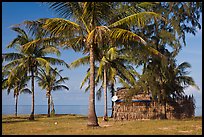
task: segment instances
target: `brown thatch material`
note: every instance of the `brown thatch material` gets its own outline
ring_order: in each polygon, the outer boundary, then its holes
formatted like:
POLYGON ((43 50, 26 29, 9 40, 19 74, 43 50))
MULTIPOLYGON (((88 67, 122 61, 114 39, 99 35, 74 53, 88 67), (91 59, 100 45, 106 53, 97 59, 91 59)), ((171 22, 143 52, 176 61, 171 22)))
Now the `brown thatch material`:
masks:
MULTIPOLYGON (((132 96, 132 101, 128 103, 125 102, 125 99, 127 96, 131 91, 130 89, 120 88, 116 93, 118 99, 115 103, 114 110, 114 119, 117 120, 132 120, 151 119, 161 119, 165 118, 165 106, 151 100, 151 96, 146 94, 141 93, 143 92, 138 92, 137 94, 132 96)), ((194 116, 195 109, 194 100, 192 97, 188 97, 186 96, 173 102, 168 102, 166 106, 166 118, 169 119, 176 119, 189 118, 194 116)))

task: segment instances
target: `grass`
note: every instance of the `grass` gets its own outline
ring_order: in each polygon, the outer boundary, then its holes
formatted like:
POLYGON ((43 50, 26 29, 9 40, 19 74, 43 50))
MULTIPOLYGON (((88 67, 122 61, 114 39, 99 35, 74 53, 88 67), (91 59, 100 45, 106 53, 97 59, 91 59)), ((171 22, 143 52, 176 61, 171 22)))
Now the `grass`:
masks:
POLYGON ((87 121, 87 117, 80 115, 57 115, 54 117, 47 118, 46 115, 35 115, 35 121, 29 121, 28 119, 29 115, 20 115, 17 118, 12 115, 2 115, 2 135, 26 135, 30 134, 35 135, 76 135, 74 134, 83 135, 95 135, 93 134, 102 135, 115 135, 113 134, 122 135, 179 135, 202 135, 202 117, 196 117, 191 119, 177 120, 147 120, 125 121, 115 121, 110 118, 108 122, 103 122, 102 117, 98 117, 99 127, 86 127, 87 121))

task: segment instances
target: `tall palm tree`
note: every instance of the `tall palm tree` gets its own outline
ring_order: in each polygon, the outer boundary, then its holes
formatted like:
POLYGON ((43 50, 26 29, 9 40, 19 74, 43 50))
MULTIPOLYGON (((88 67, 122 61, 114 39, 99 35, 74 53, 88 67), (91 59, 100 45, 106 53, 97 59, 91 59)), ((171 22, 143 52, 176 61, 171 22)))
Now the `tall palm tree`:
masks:
MULTIPOLYGON (((18 33, 18 36, 6 47, 9 48, 15 48, 18 52, 9 53, 5 53, 1 54, 4 56, 5 61, 11 61, 2 68, 5 70, 9 68, 15 77, 19 72, 30 73, 31 82, 32 102, 31 110, 31 114, 29 118, 30 120, 34 120, 34 78, 37 73, 37 69, 39 66, 42 67, 46 67, 47 71, 50 67, 50 64, 54 65, 58 64, 60 65, 64 65, 68 66, 64 61, 56 58, 51 57, 47 57, 48 54, 53 53, 60 55, 60 51, 54 46, 46 42, 46 40, 43 41, 41 37, 42 37, 42 32, 41 34, 39 30, 37 35, 36 34, 34 39, 28 36, 28 34, 22 29, 18 27, 12 27, 12 31, 13 30, 18 33)), ((9 83, 11 79, 11 77, 10 76, 8 79, 9 83)))
POLYGON ((24 74, 20 73, 18 73, 17 77, 13 77, 10 75, 12 75, 11 71, 7 70, 3 70, 3 72, 2 73, 4 77, 6 77, 2 82, 2 89, 6 89, 8 94, 10 94, 10 91, 13 89, 15 101, 15 116, 17 116, 18 108, 17 110, 18 106, 18 98, 20 93, 30 93, 31 95, 31 92, 29 88, 27 88, 27 84, 26 84, 29 79, 29 77, 24 74), (8 81, 8 77, 12 77, 12 80, 8 81))
POLYGON ((133 25, 137 25, 137 27, 143 27, 146 23, 150 22, 155 18, 162 18, 161 16, 153 12, 144 12, 131 14, 130 16, 122 16, 117 15, 117 8, 118 8, 117 3, 105 2, 52 2, 48 3, 49 7, 57 12, 61 16, 70 20, 59 18, 46 19, 45 24, 43 28, 50 31, 52 36, 56 36, 61 38, 61 44, 75 49, 76 52, 83 49, 84 53, 89 53, 90 57, 90 91, 89 102, 88 121, 87 126, 98 126, 98 122, 97 117, 95 111, 95 88, 94 75, 95 69, 94 65, 95 59, 94 52, 96 47, 100 45, 100 41, 98 40, 100 37, 100 31, 109 30, 110 36, 115 39, 120 39, 124 42, 131 41, 141 42, 145 45, 145 41, 139 36, 135 34, 130 31, 119 27, 123 25, 123 24, 127 24, 127 26, 133 25), (117 17, 113 19, 116 14, 117 17))
POLYGON ((51 91, 54 91, 64 89, 69 90, 69 88, 65 85, 60 84, 65 82, 65 80, 68 80, 68 77, 62 77, 59 73, 63 70, 58 71, 55 67, 55 69, 51 69, 48 71, 47 71, 43 69, 39 69, 39 76, 36 77, 38 82, 39 86, 43 88, 41 89, 46 89, 46 95, 48 99, 48 115, 46 116, 50 117, 50 113, 51 99, 51 91))
MULTIPOLYGON (((122 83, 123 84, 128 85, 128 83, 127 81, 131 82, 131 85, 135 85, 132 83, 136 82, 136 80, 132 73, 133 71, 132 69, 128 68, 129 66, 127 63, 128 58, 127 58, 123 55, 119 55, 118 51, 117 51, 116 47, 106 47, 106 50, 104 46, 104 48, 100 50, 96 50, 95 53, 97 55, 96 60, 99 65, 99 67, 96 66, 95 77, 95 81, 96 85, 98 85, 100 79, 102 82, 102 84, 97 91, 96 95, 98 100, 99 99, 101 98, 101 91, 103 88, 104 98, 104 115, 103 120, 106 121, 107 121, 108 116, 107 107, 107 87, 110 87, 112 96, 114 95, 114 84, 116 83, 116 79, 119 79, 122 83)), ((89 64, 88 57, 89 59, 89 56, 85 56, 72 62, 70 65, 71 69, 73 66, 74 68, 79 66, 80 65, 89 64)), ((88 77, 90 76, 90 69, 88 69, 87 73, 84 79, 81 84, 81 87, 79 88, 82 88, 86 82, 90 82, 88 81, 88 77)), ((85 90, 86 92, 90 87, 90 83, 89 83, 85 90)), ((112 108, 113 106, 113 101, 112 103, 112 108)))

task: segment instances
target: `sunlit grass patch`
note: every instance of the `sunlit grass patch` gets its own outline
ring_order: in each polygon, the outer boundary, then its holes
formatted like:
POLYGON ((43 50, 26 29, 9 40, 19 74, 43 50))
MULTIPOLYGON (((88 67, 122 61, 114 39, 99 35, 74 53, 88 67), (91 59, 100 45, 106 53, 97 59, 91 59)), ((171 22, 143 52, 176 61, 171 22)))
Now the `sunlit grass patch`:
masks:
POLYGON ((124 121, 116 121, 111 118, 106 122, 103 121, 102 117, 98 117, 98 122, 100 126, 92 128, 93 127, 87 127, 87 117, 82 115, 67 115, 63 114, 61 115, 57 115, 54 117, 49 117, 49 118, 45 115, 36 115, 34 121, 30 121, 27 119, 30 115, 20 115, 16 118, 12 115, 2 115, 2 134, 5 135, 12 135, 10 134, 16 135, 20 134, 24 135, 28 134, 39 135, 58 135, 56 134, 65 135, 77 134, 80 135, 104 135, 102 134, 109 135, 202 135, 202 117, 198 117, 190 119, 178 120, 146 120, 124 121))

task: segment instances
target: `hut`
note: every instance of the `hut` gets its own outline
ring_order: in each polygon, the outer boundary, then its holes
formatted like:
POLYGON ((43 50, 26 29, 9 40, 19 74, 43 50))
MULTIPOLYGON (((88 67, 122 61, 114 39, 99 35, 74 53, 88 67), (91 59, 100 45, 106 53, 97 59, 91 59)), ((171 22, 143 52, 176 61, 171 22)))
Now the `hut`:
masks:
POLYGON ((165 106, 153 101, 150 94, 145 94, 142 92, 137 92, 137 94, 133 95, 129 99, 129 101, 127 96, 131 94, 131 92, 134 92, 133 89, 119 88, 118 88, 116 92, 117 100, 115 101, 114 110, 113 116, 115 120, 138 120, 159 119, 164 119, 166 115, 167 120, 168 119, 177 119, 193 117, 194 115, 194 111, 195 107, 194 105, 193 98, 191 97, 184 97, 167 103, 167 105, 165 106))

